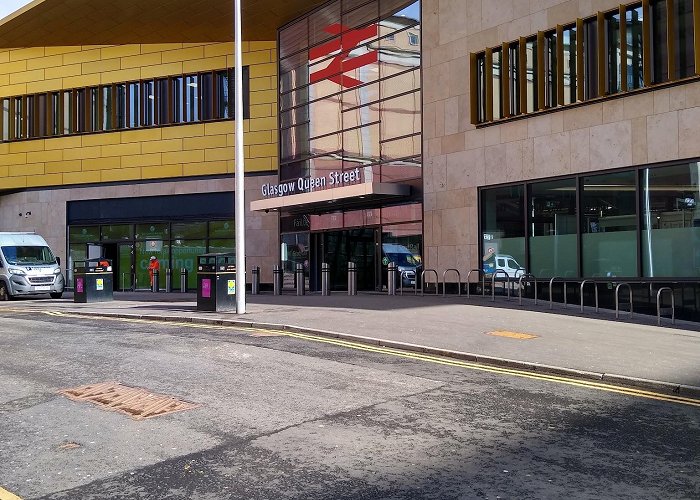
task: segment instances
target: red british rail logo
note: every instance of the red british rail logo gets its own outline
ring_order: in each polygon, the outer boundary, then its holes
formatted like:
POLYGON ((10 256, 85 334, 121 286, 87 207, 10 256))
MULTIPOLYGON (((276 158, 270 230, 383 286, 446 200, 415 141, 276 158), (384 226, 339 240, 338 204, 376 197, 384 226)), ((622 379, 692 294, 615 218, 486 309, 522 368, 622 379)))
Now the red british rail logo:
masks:
POLYGON ((364 41, 377 36, 378 30, 377 24, 373 24, 364 28, 346 31, 347 28, 340 24, 334 24, 324 28, 326 32, 336 35, 343 33, 340 38, 321 45, 310 50, 309 55, 311 62, 338 51, 336 56, 332 58, 326 67, 310 74, 310 83, 315 83, 323 80, 327 80, 336 83, 345 88, 352 88, 360 85, 364 82, 343 74, 378 61, 378 54, 376 49, 369 49, 367 53, 354 57, 349 57, 351 51, 356 48, 364 41))

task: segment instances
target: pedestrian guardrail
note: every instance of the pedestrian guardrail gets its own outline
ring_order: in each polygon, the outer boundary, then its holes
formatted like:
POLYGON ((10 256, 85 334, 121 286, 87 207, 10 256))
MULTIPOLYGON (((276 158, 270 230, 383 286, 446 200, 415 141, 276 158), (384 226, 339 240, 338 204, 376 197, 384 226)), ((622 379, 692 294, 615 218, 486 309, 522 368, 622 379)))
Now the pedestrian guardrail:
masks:
POLYGON ((672 324, 675 324, 675 301, 674 292, 672 288, 668 287, 661 287, 657 292, 656 302, 657 304, 657 326, 661 326, 661 300, 663 292, 670 292, 671 302, 671 316, 672 324))
POLYGON ((599 302, 598 287, 598 283, 594 280, 584 279, 580 286, 580 311, 584 313, 584 288, 587 283, 594 284, 595 306, 595 312, 598 313, 599 311, 599 302))
POLYGON ((619 292, 622 287, 626 287, 629 292, 629 305, 630 307, 629 314, 631 318, 633 314, 633 299, 632 288, 629 283, 624 282, 618 284, 615 289, 615 315, 616 319, 619 319, 619 292))
POLYGON ((458 296, 461 296, 461 287, 462 283, 461 278, 461 274, 459 270, 458 269, 450 268, 451 269, 446 269, 443 273, 442 283, 443 287, 443 297, 447 296, 446 295, 446 276, 448 272, 454 272, 457 274, 458 280, 458 296))
POLYGON ((522 305, 522 299, 523 281, 530 282, 530 281, 534 282, 534 302, 536 306, 538 304, 537 289, 537 285, 538 281, 535 275, 529 273, 525 273, 519 277, 518 285, 519 289, 519 305, 522 305))
POLYGON ((467 298, 470 298, 470 278, 472 273, 477 272, 477 280, 479 275, 483 276, 482 277, 482 297, 486 298, 485 297, 485 293, 486 275, 483 269, 473 269, 468 272, 466 277, 467 293, 467 298))
POLYGON ((505 271, 501 269, 497 269, 492 275, 491 280, 492 293, 492 297, 491 301, 495 303, 495 283, 498 275, 501 274, 505 276, 506 280, 504 282, 504 286, 507 290, 507 300, 510 300, 510 286, 511 282, 509 274, 505 271), (507 287, 506 285, 507 282, 507 287))
POLYGON ((563 302, 565 309, 567 306, 567 279, 560 277, 551 277, 549 284, 549 309, 553 309, 553 285, 555 281, 560 281, 564 284, 563 291, 563 302))
MULTIPOLYGON (((434 273, 436 278, 436 286, 435 295, 438 295, 438 290, 439 276, 437 270, 433 269, 425 269, 421 274, 421 286, 420 291, 422 296, 424 295, 425 281, 425 277, 426 273, 434 273)), ((417 295, 417 286, 416 284, 415 292, 417 295)))

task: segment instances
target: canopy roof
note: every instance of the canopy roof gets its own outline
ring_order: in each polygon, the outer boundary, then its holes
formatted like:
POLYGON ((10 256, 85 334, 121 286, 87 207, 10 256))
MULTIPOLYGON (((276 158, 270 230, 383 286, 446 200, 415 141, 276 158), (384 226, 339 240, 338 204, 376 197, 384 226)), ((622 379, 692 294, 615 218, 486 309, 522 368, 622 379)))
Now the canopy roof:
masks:
MULTIPOLYGON (((90 45, 113 45, 139 43, 164 43, 181 42, 185 43, 233 41, 233 20, 234 0, 35 0, 0 21, 0 48, 90 45)), ((293 19, 325 2, 327 0, 242 0, 243 36, 245 41, 266 40, 276 40, 276 30, 293 19)))

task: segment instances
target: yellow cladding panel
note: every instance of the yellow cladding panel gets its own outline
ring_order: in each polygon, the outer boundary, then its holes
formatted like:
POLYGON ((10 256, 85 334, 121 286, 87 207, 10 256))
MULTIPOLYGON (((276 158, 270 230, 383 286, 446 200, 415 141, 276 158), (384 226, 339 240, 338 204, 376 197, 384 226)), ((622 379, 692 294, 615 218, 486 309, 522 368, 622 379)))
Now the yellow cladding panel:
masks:
POLYGON ((96 86, 101 83, 100 74, 91 74, 89 75, 84 75, 71 77, 67 77, 63 79, 63 88, 67 89, 90 86, 96 86))
MULTIPOLYGON (((251 132, 245 135, 244 140, 246 145, 262 144, 266 144, 273 143, 273 136, 272 131, 265 131, 251 132)), ((273 156, 277 155, 276 150, 273 156)))
POLYGON ((15 62, 0 64, 0 74, 13 74, 21 72, 27 71, 27 61, 18 61, 15 62))
POLYGON ((276 42, 272 41, 250 41, 248 50, 250 51, 267 50, 265 49, 274 50, 276 47, 276 42))
POLYGON ((1 50, 0 53, 0 64, 4 64, 9 62, 10 60, 10 51, 8 50, 1 50))
POLYGON ((176 63, 163 64, 154 66, 150 66, 141 68, 141 78, 144 79, 170 75, 177 75, 183 72, 183 62, 174 62, 176 63))
POLYGON ((142 44, 141 49, 142 54, 157 52, 160 52, 182 48, 182 43, 161 43, 159 44, 142 44))
POLYGON ((8 154, 0 155, 0 166, 10 166, 22 164, 22 165, 26 164, 26 153, 15 153, 13 154, 8 154))
POLYGON ((121 60, 121 69, 140 68, 146 66, 151 66, 160 65, 162 61, 161 53, 157 52, 156 53, 137 55, 138 56, 123 57, 121 60))
POLYGON ((63 150, 50 150, 52 151, 47 151, 31 152, 27 153, 26 158, 27 163, 50 162, 63 160, 63 150))
POLYGON ((141 154, 141 143, 123 143, 125 144, 108 145, 102 146, 102 156, 106 157, 119 156, 123 156, 136 155, 141 154))
POLYGON ((67 65, 74 64, 78 64, 87 62, 91 62, 100 60, 101 56, 101 49, 94 49, 90 50, 83 50, 75 52, 64 54, 63 59, 63 63, 67 65))
POLYGON ((38 187, 50 185, 58 185, 62 184, 63 178, 63 174, 59 173, 46 174, 41 176, 28 176, 26 179, 27 187, 38 187))
POLYGON ((183 61, 183 72, 188 73, 210 71, 226 68, 227 62, 225 55, 220 57, 213 57, 204 59, 188 61, 183 61))
POLYGON ((266 90, 275 90, 273 83, 274 78, 269 76, 265 76, 267 77, 251 78, 249 82, 249 87, 251 92, 254 92, 266 90))
POLYGON ((224 161, 235 158, 235 152, 234 148, 215 148, 213 149, 207 149, 205 152, 205 161, 224 161))
POLYGON ((47 162, 45 168, 46 174, 57 173, 74 172, 81 171, 82 167, 82 160, 72 160, 70 161, 47 162))
POLYGON ((37 69, 55 67, 63 65, 63 59, 62 55, 52 55, 28 60, 26 69, 31 70, 37 69))
POLYGON ((45 167, 44 163, 30 163, 32 164, 14 165, 10 165, 8 173, 9 176, 20 176, 24 175, 28 176, 35 175, 41 175, 45 173, 45 167))
POLYGON ((249 154, 251 158, 272 157, 277 157, 277 144, 263 144, 261 145, 251 145, 249 154))
POLYGON ((175 164, 180 163, 184 164, 201 162, 205 160, 204 150, 189 150, 191 151, 186 151, 163 153, 162 158, 164 164, 175 164))
POLYGON ((14 142, 9 143, 8 153, 22 153, 39 151, 43 151, 45 143, 41 140, 33 140, 29 141, 14 142))
POLYGON ((0 177, 0 189, 11 189, 26 188, 27 184, 26 176, 19 177, 0 177))
POLYGON ((188 176, 210 175, 227 173, 227 166, 225 162, 219 162, 203 162, 183 164, 183 175, 188 176))
POLYGON ((26 85, 26 93, 38 93, 51 91, 63 88, 62 87, 62 79, 47 79, 42 81, 34 82, 28 82, 26 85))
POLYGON ((173 177, 179 177, 183 175, 183 164, 175 164, 173 165, 164 165, 148 167, 142 167, 142 178, 145 179, 166 178, 173 177))
POLYGON ((163 163, 162 160, 162 153, 151 153, 149 154, 144 154, 132 156, 125 156, 121 157, 121 164, 122 168, 149 166, 159 165, 163 163))
POLYGON ((272 158, 254 158, 246 159, 245 164, 245 171, 248 172, 261 171, 265 171, 274 170, 272 158))
POLYGON ((185 125, 168 127, 162 128, 162 139, 167 139, 191 137, 196 137, 204 135, 205 129, 205 125, 201 123, 199 124, 185 125))
POLYGON ((271 52, 266 50, 266 51, 249 52, 243 55, 243 65, 250 65, 268 63, 273 62, 274 58, 271 53, 271 52))
POLYGON ((250 120, 250 131, 256 131, 269 130, 276 129, 277 123, 277 117, 268 117, 266 118, 258 118, 250 120))
POLYGON ((169 140, 151 141, 142 143, 141 146, 142 153, 146 154, 149 153, 157 153, 179 151, 183 149, 183 139, 171 139, 169 140))
POLYGON ((138 80, 140 79, 140 70, 137 68, 134 69, 120 70, 110 72, 106 72, 101 74, 100 83, 105 84, 138 80))
POLYGON ((0 166, 0 178, 6 177, 8 176, 9 168, 10 167, 4 166, 0 166))
POLYGON ((159 128, 148 128, 144 129, 138 130, 121 131, 121 141, 126 143, 127 142, 154 141, 161 140, 162 136, 162 131, 165 129, 159 128))
POLYGON ((251 119, 271 117, 273 116, 273 108, 271 104, 260 104, 256 105, 250 105, 250 117, 251 119))
POLYGON ((82 140, 86 137, 76 136, 66 137, 54 138, 43 141, 45 150, 58 149, 66 149, 79 148, 83 145, 82 140))
POLYGON ((10 60, 13 61, 45 57, 45 51, 43 47, 30 47, 32 48, 27 48, 12 50, 10 54, 10 60))
POLYGON ((276 63, 270 63, 266 64, 262 64, 254 65, 250 67, 249 72, 250 78, 255 78, 273 75, 276 74, 276 63))
POLYGON ((28 92, 26 91, 27 85, 25 83, 21 84, 7 85, 0 87, 0 96, 15 96, 25 94, 28 92))
POLYGON ((112 169, 117 169, 121 167, 121 157, 108 157, 106 158, 100 158, 86 159, 82 160, 82 169, 85 171, 97 170, 112 169))
POLYGON ((268 104, 276 102, 277 96, 277 92, 274 90, 269 90, 265 91, 261 91, 251 92, 250 96, 250 100, 251 106, 261 104, 268 104))
POLYGON ((38 69, 40 70, 35 70, 16 73, 10 73, 10 84, 18 84, 37 81, 45 79, 45 69, 38 69))
POLYGON ((82 136, 82 141, 81 145, 84 147, 99 146, 121 144, 121 132, 110 132, 112 133, 90 134, 82 136))
POLYGON ((183 140, 183 149, 187 150, 194 149, 204 149, 226 147, 227 145, 227 135, 212 135, 210 136, 206 136, 187 138, 183 140))
POLYGON ((235 131, 235 122, 231 121, 217 121, 219 122, 206 123, 205 128, 205 135, 209 136, 216 135, 226 134, 235 131))
POLYGON ((90 147, 85 147, 73 149, 68 149, 64 150, 64 160, 84 159, 97 158, 101 157, 101 146, 94 146, 90 147))
POLYGON ((138 44, 133 44, 131 45, 120 45, 102 48, 101 51, 101 59, 122 58, 130 56, 139 55, 141 52, 141 46, 138 44))
POLYGON ((179 62, 191 60, 202 59, 204 56, 204 47, 202 46, 163 52, 162 57, 162 62, 165 64, 175 62, 179 62))
POLYGON ((88 172, 72 172, 63 174, 63 184, 69 185, 74 184, 99 183, 101 179, 100 171, 98 170, 88 172))
POLYGON ((141 180, 141 169, 137 167, 134 168, 123 168, 111 170, 105 170, 101 171, 101 181, 104 182, 129 181, 130 180, 141 180))
POLYGON ((111 59, 105 60, 103 59, 98 61, 92 62, 82 63, 82 70, 83 74, 87 74, 103 72, 121 70, 121 59, 111 59))

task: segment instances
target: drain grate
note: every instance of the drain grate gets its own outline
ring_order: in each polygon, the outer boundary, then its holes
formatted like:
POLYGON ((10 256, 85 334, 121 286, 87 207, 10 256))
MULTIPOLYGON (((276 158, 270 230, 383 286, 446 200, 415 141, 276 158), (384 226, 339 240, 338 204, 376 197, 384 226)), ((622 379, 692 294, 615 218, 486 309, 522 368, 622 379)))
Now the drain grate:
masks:
POLYGON ((114 381, 61 390, 59 393, 74 401, 88 401, 108 410, 126 414, 136 420, 146 419, 171 413, 193 409, 201 405, 178 400, 170 396, 154 393, 145 389, 126 386, 114 381))

